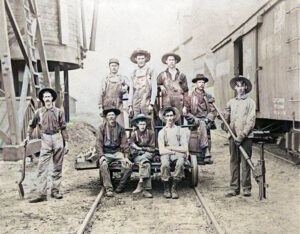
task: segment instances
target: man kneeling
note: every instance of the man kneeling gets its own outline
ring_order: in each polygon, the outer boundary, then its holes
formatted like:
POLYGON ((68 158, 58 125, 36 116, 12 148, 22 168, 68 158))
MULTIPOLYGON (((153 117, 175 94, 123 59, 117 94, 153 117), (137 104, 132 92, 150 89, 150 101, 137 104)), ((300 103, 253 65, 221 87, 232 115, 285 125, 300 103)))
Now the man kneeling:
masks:
POLYGON ((134 163, 139 166, 139 181, 137 187, 133 193, 136 194, 142 192, 144 197, 151 198, 153 197, 151 193, 152 188, 151 177, 151 165, 150 160, 151 162, 155 149, 155 135, 153 130, 147 129, 147 125, 149 126, 151 122, 151 119, 147 117, 143 114, 139 114, 131 121, 134 123, 132 124, 138 128, 132 132, 130 140, 130 150, 131 154, 134 158, 134 163))
POLYGON ((117 121, 116 123, 116 117, 120 114, 120 110, 116 109, 107 109, 102 112, 106 119, 103 124, 100 125, 96 140, 96 154, 99 159, 100 175, 100 179, 104 186, 106 190, 106 196, 113 197, 113 188, 110 175, 109 165, 114 162, 121 161, 121 174, 123 174, 118 187, 116 188, 116 192, 119 193, 123 191, 128 180, 129 180, 131 173, 131 167, 132 163, 128 158, 129 148, 126 135, 125 130, 117 121))
POLYGON ((181 118, 180 113, 176 108, 172 107, 168 107, 161 111, 160 112, 160 117, 163 122, 166 122, 166 126, 159 132, 158 136, 158 140, 159 150, 161 157, 161 178, 164 184, 164 197, 169 198, 178 199, 179 197, 177 190, 177 185, 181 180, 184 176, 184 162, 187 156, 188 152, 188 135, 185 130, 174 124, 181 118), (170 181, 171 175, 170 168, 170 164, 176 162, 175 170, 173 176, 171 191, 170 190, 170 181))

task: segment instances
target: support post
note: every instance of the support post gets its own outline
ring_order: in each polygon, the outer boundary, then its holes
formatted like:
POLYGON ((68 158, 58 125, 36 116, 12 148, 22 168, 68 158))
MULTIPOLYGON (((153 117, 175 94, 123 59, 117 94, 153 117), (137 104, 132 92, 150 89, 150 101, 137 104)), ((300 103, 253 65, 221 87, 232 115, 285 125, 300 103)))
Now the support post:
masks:
POLYGON ((9 124, 10 128, 10 136, 12 144, 19 144, 21 140, 20 131, 18 131, 18 128, 16 112, 16 101, 14 85, 13 80, 14 82, 12 71, 10 51, 9 47, 7 26, 5 6, 5 0, 0 0, 0 22, 2 22, 2 26, 0 28, 0 49, 1 69, 3 80, 5 92, 5 98, 7 106, 9 124))
POLYGON ((60 108, 62 105, 62 93, 60 81, 60 67, 61 66, 57 65, 55 67, 55 89, 57 93, 57 98, 55 102, 56 106, 56 107, 60 108))
POLYGON ((64 106, 65 116, 66 122, 69 122, 70 118, 69 120, 69 79, 68 72, 67 68, 65 68, 64 73, 64 106))

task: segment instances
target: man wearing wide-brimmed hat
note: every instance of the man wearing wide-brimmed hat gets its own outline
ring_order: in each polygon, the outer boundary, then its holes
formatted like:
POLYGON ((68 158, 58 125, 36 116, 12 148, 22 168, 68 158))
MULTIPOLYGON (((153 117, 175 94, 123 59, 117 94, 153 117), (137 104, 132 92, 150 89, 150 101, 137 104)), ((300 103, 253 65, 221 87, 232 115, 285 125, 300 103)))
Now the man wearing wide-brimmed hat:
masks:
POLYGON ((210 80, 202 74, 197 74, 195 78, 192 79, 192 81, 196 86, 194 90, 191 95, 190 94, 186 100, 184 111, 185 117, 190 124, 195 124, 198 120, 200 124, 201 125, 197 126, 191 127, 191 135, 189 143, 189 149, 191 154, 197 154, 198 164, 202 165, 207 164, 211 164, 213 163, 210 152, 211 146, 211 138, 210 129, 215 129, 214 121, 217 115, 217 113, 213 105, 214 99, 211 94, 207 93, 205 90, 205 84, 210 80), (207 133, 204 132, 207 131, 207 133))
POLYGON ((53 158, 53 164, 51 196, 57 199, 61 199, 63 197, 60 191, 60 186, 62 178, 62 173, 63 157, 68 151, 68 137, 64 112, 62 109, 58 109, 53 103, 57 97, 57 93, 52 88, 45 88, 39 91, 39 98, 43 105, 43 107, 37 109, 32 119, 29 124, 27 131, 27 136, 25 141, 29 141, 32 136, 33 130, 38 127, 41 135, 42 143, 39 159, 37 180, 38 188, 38 197, 29 201, 32 203, 41 202, 47 200, 47 186, 48 168, 51 158, 53 158))
POLYGON ((158 140, 159 152, 161 156, 161 178, 163 182, 164 186, 164 198, 171 198, 175 199, 179 198, 177 190, 177 186, 184 176, 184 162, 187 157, 188 153, 188 135, 187 130, 175 125, 175 122, 182 118, 178 109, 174 107, 167 107, 159 112, 159 116, 162 121, 166 123, 166 124, 160 131, 158 135, 158 140), (172 176, 172 185, 170 190, 171 177, 170 168, 170 164, 176 162, 175 170, 172 176))
POLYGON ((167 65, 167 69, 159 74, 157 78, 157 83, 160 87, 162 95, 162 108, 165 108, 169 106, 176 107, 181 113, 184 106, 184 101, 188 94, 188 86, 186 76, 176 68, 176 64, 177 64, 181 61, 181 57, 174 53, 167 53, 162 56, 162 62, 167 65))
POLYGON ((143 196, 147 198, 152 198, 151 189, 152 191, 151 174, 151 162, 153 155, 155 151, 155 135, 154 131, 150 130, 149 128, 151 120, 147 116, 143 114, 138 114, 132 121, 133 125, 138 128, 131 133, 130 142, 130 152, 134 159, 134 163, 139 166, 139 181, 137 187, 133 193, 136 194, 142 192, 143 196))
POLYGON ((153 123, 153 109, 157 93, 157 84, 156 80, 157 76, 154 70, 149 68, 146 64, 150 60, 151 56, 148 51, 138 49, 133 52, 130 59, 133 63, 137 64, 137 68, 133 72, 131 77, 130 86, 129 96, 128 97, 129 113, 131 117, 137 116, 139 114, 144 114, 150 118, 153 123))
POLYGON ((252 154, 252 139, 248 137, 252 136, 252 131, 255 125, 256 113, 256 105, 253 99, 249 98, 247 94, 251 91, 252 87, 250 80, 242 76, 238 76, 231 79, 230 84, 231 88, 235 90, 236 96, 227 103, 227 107, 225 111, 225 118, 230 125, 230 127, 235 135, 237 136, 237 140, 235 142, 231 136, 230 141, 230 145, 229 143, 231 157, 230 162, 230 170, 231 176, 230 187, 231 191, 225 197, 230 197, 235 196, 240 194, 240 162, 242 165, 242 177, 241 181, 243 190, 243 195, 247 197, 251 195, 251 172, 250 167, 243 156, 242 157, 238 148, 241 144, 245 150, 250 158, 252 154))
MULTIPOLYGON (((119 69, 119 60, 115 58, 113 58, 109 60, 109 64, 110 74, 108 74, 106 78, 102 80, 100 96, 98 104, 101 117, 103 114, 103 109, 105 109, 109 107, 113 107, 118 109, 122 111, 123 109, 123 103, 122 99, 124 95, 128 92, 129 84, 127 77, 123 76, 122 75, 118 73, 119 69)), ((124 121, 123 114, 119 115, 117 119, 124 127, 124 121)))
POLYGON ((120 161, 122 166, 121 171, 123 175, 117 188, 116 187, 116 192, 119 193, 123 191, 130 177, 131 173, 131 162, 128 157, 129 155, 129 148, 126 135, 125 130, 116 120, 116 117, 120 114, 120 110, 115 108, 108 108, 103 110, 103 114, 106 119, 100 126, 97 134, 95 147, 96 151, 96 157, 93 158, 93 160, 99 160, 99 168, 100 178, 106 191, 106 195, 110 197, 113 196, 113 188, 110 175, 109 165, 114 162, 120 161))

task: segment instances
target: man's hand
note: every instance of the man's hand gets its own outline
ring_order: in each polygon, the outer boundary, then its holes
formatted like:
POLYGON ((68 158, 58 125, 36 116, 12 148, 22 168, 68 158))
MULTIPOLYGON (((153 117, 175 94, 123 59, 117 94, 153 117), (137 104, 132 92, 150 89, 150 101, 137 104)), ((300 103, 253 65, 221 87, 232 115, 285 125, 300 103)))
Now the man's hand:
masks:
POLYGON ((68 142, 65 142, 64 149, 64 155, 68 154, 69 151, 68 142))
POLYGON ((128 159, 130 158, 125 158, 124 161, 124 163, 128 165, 130 167, 131 167, 133 163, 128 159))
POLYGON ((163 97, 166 93, 166 90, 164 86, 162 84, 161 86, 159 86, 163 97))
POLYGON ((129 117, 132 118, 134 114, 133 107, 131 106, 129 106, 129 111, 128 109, 129 115, 129 117))
POLYGON ((30 140, 30 137, 28 136, 24 139, 24 143, 23 141, 24 145, 27 145, 30 140))
POLYGON ((153 105, 150 104, 148 108, 148 114, 152 114, 153 110, 153 105))
POLYGON ((122 85, 121 90, 122 93, 125 94, 127 92, 128 88, 129 87, 125 84, 126 85, 122 85))

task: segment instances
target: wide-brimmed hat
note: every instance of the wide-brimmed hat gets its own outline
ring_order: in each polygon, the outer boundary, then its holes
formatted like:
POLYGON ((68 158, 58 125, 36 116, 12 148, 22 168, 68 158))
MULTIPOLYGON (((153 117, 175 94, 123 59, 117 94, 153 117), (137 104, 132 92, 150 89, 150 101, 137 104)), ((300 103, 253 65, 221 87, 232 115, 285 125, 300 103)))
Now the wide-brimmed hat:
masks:
POLYGON ((115 58, 111 58, 109 61, 109 66, 111 63, 115 63, 119 65, 119 60, 115 58))
POLYGON ((52 102, 53 101, 54 102, 56 100, 57 96, 57 94, 55 90, 51 88, 44 88, 39 91, 39 95, 38 96, 41 102, 45 102, 43 100, 43 94, 46 92, 52 93, 51 94, 53 98, 52 102))
POLYGON ((249 93, 252 89, 252 84, 250 80, 245 77, 241 76, 239 76, 232 78, 230 81, 230 85, 232 89, 234 89, 236 85, 236 82, 239 81, 244 81, 247 87, 246 92, 247 93, 249 93))
POLYGON ((195 83, 199 80, 204 80, 206 84, 209 80, 204 74, 197 74, 195 78, 192 79, 192 83, 195 83))
POLYGON ((161 60, 162 62, 162 63, 166 64, 166 61, 169 56, 173 56, 175 59, 177 64, 178 63, 181 61, 181 57, 177 54, 173 53, 167 53, 163 55, 161 60))
POLYGON ((103 110, 103 115, 105 116, 110 112, 114 112, 116 116, 120 114, 122 112, 118 109, 114 108, 108 108, 103 110))
POLYGON ((138 114, 137 116, 132 119, 132 125, 136 126, 136 124, 140 121, 145 121, 147 122, 147 126, 151 121, 151 119, 144 114, 138 114))
POLYGON ((144 50, 138 49, 134 51, 131 56, 130 59, 133 63, 137 63, 135 59, 138 55, 144 55, 146 59, 146 62, 149 62, 151 58, 151 54, 148 51, 144 50))
POLYGON ((180 111, 175 107, 174 107, 168 106, 170 107, 166 107, 165 109, 159 111, 159 118, 164 122, 166 121, 165 118, 164 114, 168 111, 174 111, 175 113, 175 122, 177 122, 181 117, 180 111))

